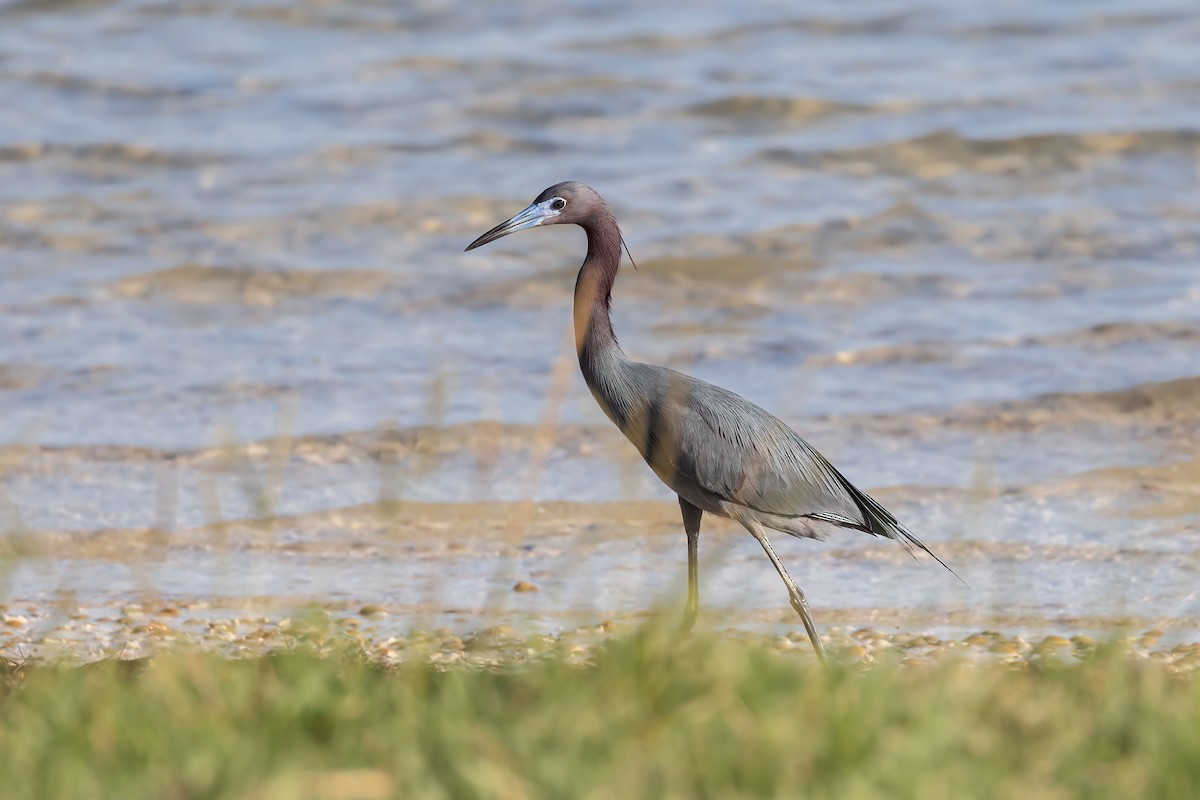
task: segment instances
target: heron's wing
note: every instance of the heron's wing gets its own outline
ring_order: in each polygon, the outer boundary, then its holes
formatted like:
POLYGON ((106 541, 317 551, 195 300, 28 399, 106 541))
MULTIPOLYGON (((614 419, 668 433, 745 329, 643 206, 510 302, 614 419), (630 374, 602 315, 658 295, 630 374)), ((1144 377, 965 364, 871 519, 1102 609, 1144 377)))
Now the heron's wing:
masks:
POLYGON ((762 513, 787 518, 806 517, 897 540, 908 550, 922 549, 954 574, 948 566, 885 508, 855 486, 787 425, 758 406, 725 389, 669 369, 636 363, 629 365, 637 372, 628 384, 644 391, 640 413, 619 413, 613 418, 659 475, 673 487, 685 483, 719 499, 762 513))
POLYGON ((765 513, 786 516, 817 516, 855 526, 864 526, 867 521, 846 487, 846 480, 813 448, 785 424, 761 408, 728 391, 693 379, 685 392, 667 401, 675 408, 667 417, 674 420, 677 458, 675 468, 680 475, 727 501, 765 513))
POLYGON ((885 508, 855 486, 791 428, 761 408, 727 390, 677 373, 672 382, 687 378, 686 391, 675 391, 667 396, 667 402, 675 407, 667 417, 678 421, 671 431, 676 440, 676 471, 679 476, 726 500, 762 513, 786 517, 808 517, 899 541, 908 549, 919 548, 941 561, 885 508))

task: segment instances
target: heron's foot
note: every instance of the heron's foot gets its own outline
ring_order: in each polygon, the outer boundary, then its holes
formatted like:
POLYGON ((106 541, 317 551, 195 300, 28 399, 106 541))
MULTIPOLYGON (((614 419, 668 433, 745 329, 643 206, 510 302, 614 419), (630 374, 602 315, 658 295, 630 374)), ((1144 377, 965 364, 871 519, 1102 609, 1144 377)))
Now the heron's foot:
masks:
POLYGON ((790 595, 790 602, 793 608, 801 618, 818 660, 825 666, 828 662, 827 654, 803 596, 790 595))
POLYGON ((686 634, 690 632, 694 626, 698 616, 698 607, 689 604, 685 609, 684 613, 680 622, 679 629, 679 633, 686 634))

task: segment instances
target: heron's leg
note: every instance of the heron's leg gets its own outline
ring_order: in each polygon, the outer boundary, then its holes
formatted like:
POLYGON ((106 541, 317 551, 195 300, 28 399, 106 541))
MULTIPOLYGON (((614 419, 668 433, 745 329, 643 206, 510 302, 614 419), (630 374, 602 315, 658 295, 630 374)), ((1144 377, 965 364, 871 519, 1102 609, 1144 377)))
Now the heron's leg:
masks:
POLYGON ((687 602, 684 614, 680 627, 682 632, 690 631, 696 620, 698 613, 698 542, 702 515, 703 511, 680 496, 679 501, 687 540, 688 558, 688 585, 687 602))
POLYGON ((823 665, 827 663, 826 654, 803 593, 790 576, 777 556, 761 525, 754 519, 739 519, 763 548, 788 588, 791 605, 800 616, 818 658, 823 665))

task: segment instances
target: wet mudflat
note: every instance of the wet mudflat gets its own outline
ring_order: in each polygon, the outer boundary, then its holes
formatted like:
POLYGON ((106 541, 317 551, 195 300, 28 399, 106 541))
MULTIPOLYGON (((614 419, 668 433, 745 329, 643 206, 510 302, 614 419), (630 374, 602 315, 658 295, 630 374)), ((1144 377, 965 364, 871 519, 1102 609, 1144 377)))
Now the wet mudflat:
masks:
MULTIPOLYGON (((951 2, 712 9, 679 20, 655 9, 609 4, 564 9, 556 22, 516 7, 194 3, 172 9, 123 1, 73 6, 21 3, 0 8, 0 79, 7 107, 0 149, 0 597, 10 618, 0 650, 55 638, 59 617, 106 632, 86 647, 111 648, 126 608, 185 608, 204 625, 241 617, 276 626, 313 602, 340 618, 372 605, 388 611, 378 641, 421 627, 463 638, 503 624, 523 635, 557 635, 679 602, 685 551, 674 501, 594 407, 564 343, 580 235, 547 231, 464 256, 463 245, 560 178, 587 180, 613 202, 638 264, 615 287, 616 330, 628 353, 728 386, 786 419, 957 568, 972 588, 884 543, 851 532, 828 542, 777 542, 824 626, 958 641, 997 628, 1034 646, 1046 637, 1163 630, 1166 652, 1200 633, 1200 110, 1199 13, 1189 2, 977 9, 951 2)), ((782 588, 754 542, 727 525, 705 521, 701 600, 714 625, 787 637, 793 625, 782 588)))

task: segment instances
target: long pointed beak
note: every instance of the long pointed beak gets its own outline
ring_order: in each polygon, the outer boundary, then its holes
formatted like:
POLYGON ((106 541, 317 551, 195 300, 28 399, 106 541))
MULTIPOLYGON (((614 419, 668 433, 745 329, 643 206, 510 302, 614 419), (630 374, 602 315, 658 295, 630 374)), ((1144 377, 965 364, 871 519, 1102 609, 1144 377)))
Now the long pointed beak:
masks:
POLYGON ((540 204, 532 204, 511 218, 483 234, 466 247, 464 252, 469 251, 515 232, 539 226, 557 216, 559 212, 550 208, 548 201, 540 204))

